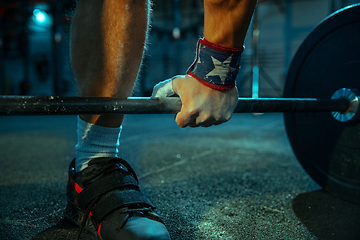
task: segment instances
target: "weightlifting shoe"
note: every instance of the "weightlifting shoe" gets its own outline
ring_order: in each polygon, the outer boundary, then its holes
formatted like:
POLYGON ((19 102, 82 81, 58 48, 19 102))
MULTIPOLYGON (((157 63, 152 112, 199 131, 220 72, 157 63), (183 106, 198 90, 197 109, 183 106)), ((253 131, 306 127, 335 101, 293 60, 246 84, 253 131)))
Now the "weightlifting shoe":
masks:
POLYGON ((95 234, 98 239, 109 240, 169 240, 170 236, 164 224, 159 216, 154 212, 154 208, 152 204, 139 190, 138 180, 134 171, 125 160, 117 158, 99 158, 90 161, 87 168, 77 174, 75 171, 75 160, 72 161, 69 168, 69 180, 67 188, 67 205, 64 218, 81 227, 78 237, 79 238, 84 227, 95 234))

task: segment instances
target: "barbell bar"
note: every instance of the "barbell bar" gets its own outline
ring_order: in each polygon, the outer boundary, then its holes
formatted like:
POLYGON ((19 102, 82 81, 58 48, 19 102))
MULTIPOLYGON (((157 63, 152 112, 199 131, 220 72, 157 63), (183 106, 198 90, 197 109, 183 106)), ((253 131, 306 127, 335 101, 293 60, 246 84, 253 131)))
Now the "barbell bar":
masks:
MULTIPOLYGON (((179 97, 159 98, 132 97, 125 99, 117 98, 95 97, 70 97, 48 96, 0 96, 0 115, 74 115, 97 114, 175 114, 181 110, 181 102, 179 97)), ((333 112, 334 117, 340 121, 346 121, 352 119, 359 111, 358 101, 359 97, 357 90, 341 89, 335 93, 331 99, 301 98, 240 98, 234 113, 297 112, 333 112), (352 117, 343 117, 350 113, 352 117)))

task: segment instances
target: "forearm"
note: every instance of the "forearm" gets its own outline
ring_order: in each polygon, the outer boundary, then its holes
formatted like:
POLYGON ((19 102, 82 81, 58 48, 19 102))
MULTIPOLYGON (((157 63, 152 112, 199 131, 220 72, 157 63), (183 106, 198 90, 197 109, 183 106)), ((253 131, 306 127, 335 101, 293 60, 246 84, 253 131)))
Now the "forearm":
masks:
POLYGON ((257 0, 204 0, 204 35, 205 39, 212 43, 227 47, 242 48, 246 34, 255 8, 257 0))

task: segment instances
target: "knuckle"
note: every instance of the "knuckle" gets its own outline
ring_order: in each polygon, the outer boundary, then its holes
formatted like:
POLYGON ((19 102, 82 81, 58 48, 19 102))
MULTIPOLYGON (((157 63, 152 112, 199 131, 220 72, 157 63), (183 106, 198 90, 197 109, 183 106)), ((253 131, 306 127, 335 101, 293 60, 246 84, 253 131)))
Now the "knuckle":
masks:
POLYGON ((227 112, 224 116, 225 121, 229 121, 230 120, 232 116, 232 112, 227 112))
POLYGON ((223 115, 220 113, 215 113, 213 116, 214 120, 217 122, 219 122, 223 120, 223 115))
POLYGON ((203 112, 197 117, 196 122, 199 124, 207 122, 212 119, 213 119, 212 114, 208 112, 203 112))
POLYGON ((187 113, 189 116, 199 116, 200 114, 200 110, 199 109, 194 107, 195 108, 188 108, 187 113))
POLYGON ((184 119, 179 118, 178 120, 178 118, 175 120, 178 126, 182 128, 188 127, 187 126, 187 125, 185 121, 182 120, 184 119))
POLYGON ((212 114, 209 112, 202 112, 200 116, 201 116, 200 119, 203 119, 201 120, 206 121, 212 118, 212 114))

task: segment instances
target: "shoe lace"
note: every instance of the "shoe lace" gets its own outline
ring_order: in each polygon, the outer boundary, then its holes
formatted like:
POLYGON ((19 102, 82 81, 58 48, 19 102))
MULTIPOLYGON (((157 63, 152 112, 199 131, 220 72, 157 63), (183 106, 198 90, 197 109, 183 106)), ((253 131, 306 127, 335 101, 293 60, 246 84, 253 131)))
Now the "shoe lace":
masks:
POLYGON ((86 224, 86 222, 89 216, 91 209, 96 202, 100 200, 100 197, 95 198, 91 203, 90 203, 85 212, 85 214, 83 220, 82 220, 79 233, 77 237, 77 240, 79 240, 82 232, 86 224))
MULTIPOLYGON (((113 158, 109 160, 108 160, 100 170, 95 175, 93 179, 95 179, 99 177, 99 176, 106 175, 110 173, 115 171, 119 171, 120 168, 124 171, 129 171, 133 176, 138 183, 138 179, 135 172, 131 166, 124 160, 119 158, 113 158), (122 167, 123 165, 126 169, 126 170, 122 167)), ((88 206, 85 212, 85 214, 83 220, 82 220, 79 233, 77 237, 77 240, 79 240, 82 232, 85 226, 92 208, 100 199, 102 197, 98 197, 94 198, 88 206)), ((85 185, 89 183, 89 182, 94 180, 89 180, 89 181, 85 183, 85 185)))

